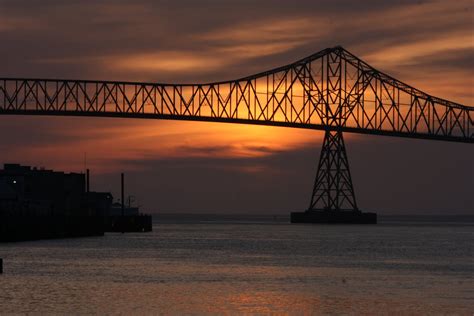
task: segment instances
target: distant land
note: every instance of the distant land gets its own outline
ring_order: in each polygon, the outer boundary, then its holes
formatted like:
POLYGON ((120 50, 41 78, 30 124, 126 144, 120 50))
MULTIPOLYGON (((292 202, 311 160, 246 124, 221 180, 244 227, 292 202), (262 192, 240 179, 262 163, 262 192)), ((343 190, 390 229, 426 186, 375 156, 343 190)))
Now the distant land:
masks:
MULTIPOLYGON (((241 223, 289 223, 290 217, 289 215, 275 214, 223 214, 201 213, 180 213, 165 212, 161 213, 153 213, 153 222, 170 223, 177 222, 181 223, 186 222, 190 223, 203 222, 218 222, 241 223)), ((415 222, 419 223, 423 222, 428 223, 465 223, 474 224, 474 215, 465 214, 443 215, 433 214, 435 215, 418 215, 403 214, 399 215, 379 215, 380 223, 411 222, 415 222)))

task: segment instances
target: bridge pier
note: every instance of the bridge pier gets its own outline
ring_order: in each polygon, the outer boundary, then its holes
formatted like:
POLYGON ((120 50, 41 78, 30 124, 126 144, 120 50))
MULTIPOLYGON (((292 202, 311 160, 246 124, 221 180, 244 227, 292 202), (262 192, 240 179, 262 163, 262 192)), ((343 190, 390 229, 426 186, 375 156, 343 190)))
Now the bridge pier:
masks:
POLYGON ((367 223, 377 223, 377 217, 375 213, 364 213, 360 211, 357 205, 346 151, 342 131, 334 131, 326 130, 322 147, 320 157, 309 208, 304 212, 295 212, 291 213, 291 223, 354 223, 358 224, 367 223))

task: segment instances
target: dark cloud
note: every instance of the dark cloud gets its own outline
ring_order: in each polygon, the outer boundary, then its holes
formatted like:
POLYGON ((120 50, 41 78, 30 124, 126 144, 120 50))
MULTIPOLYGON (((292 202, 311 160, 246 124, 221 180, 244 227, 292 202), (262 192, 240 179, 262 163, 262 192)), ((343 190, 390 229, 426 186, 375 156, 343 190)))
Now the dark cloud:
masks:
POLYGON ((458 49, 448 49, 444 51, 431 54, 428 53, 422 57, 400 66, 403 70, 398 70, 406 72, 414 68, 423 71, 432 71, 434 68, 438 71, 469 71, 474 68, 474 47, 468 47, 470 48, 458 49))
POLYGON ((0 38, 5 45, 0 51, 0 59, 10 61, 2 65, 4 75, 13 76, 17 75, 79 78, 93 76, 105 79, 145 79, 163 81, 173 80, 182 81, 217 79, 224 79, 245 75, 250 71, 257 71, 287 63, 321 49, 341 44, 361 56, 387 47, 462 30, 472 29, 472 5, 467 1, 457 1, 448 5, 444 2, 434 1, 273 1, 63 1, 20 1, 0 1, 0 17, 9 17, 12 27, 0 32, 0 38), (295 38, 305 29, 312 34, 296 47, 259 58, 239 60, 222 69, 183 74, 149 72, 144 75, 142 69, 137 71, 102 68, 103 59, 137 53, 164 51, 209 52, 215 54, 216 49, 236 44, 235 38, 209 40, 201 36, 221 30, 238 30, 244 27, 255 30, 258 43, 272 42, 274 34, 270 34, 265 38, 258 37, 259 25, 271 26, 291 19, 308 19, 308 25, 292 34, 295 38))

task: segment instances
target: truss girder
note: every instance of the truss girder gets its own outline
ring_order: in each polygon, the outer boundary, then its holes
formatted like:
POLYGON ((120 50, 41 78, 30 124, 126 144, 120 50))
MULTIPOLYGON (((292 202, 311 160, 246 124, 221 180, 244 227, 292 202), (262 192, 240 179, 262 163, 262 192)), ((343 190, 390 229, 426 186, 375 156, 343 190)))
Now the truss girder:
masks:
POLYGON ((292 64, 238 80, 203 84, 168 84, 121 82, 8 78, 0 79, 0 114, 101 116, 211 121, 297 127, 350 132, 467 142, 474 142, 474 108, 437 98, 422 92, 376 70, 341 47, 325 50, 292 64))

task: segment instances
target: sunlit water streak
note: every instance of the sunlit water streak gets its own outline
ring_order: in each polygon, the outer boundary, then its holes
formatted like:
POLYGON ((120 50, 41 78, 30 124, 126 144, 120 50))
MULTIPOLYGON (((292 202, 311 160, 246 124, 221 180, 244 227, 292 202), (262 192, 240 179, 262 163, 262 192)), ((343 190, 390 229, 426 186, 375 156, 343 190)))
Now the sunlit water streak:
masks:
POLYGON ((4 274, 0 276, 0 313, 82 314, 151 313, 181 314, 186 313, 303 313, 428 314, 471 314, 474 310, 473 262, 474 226, 449 224, 381 224, 374 226, 321 226, 260 223, 169 223, 154 225, 154 233, 138 234, 108 234, 104 237, 26 242, 0 245, 0 257, 4 259, 4 274))

